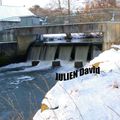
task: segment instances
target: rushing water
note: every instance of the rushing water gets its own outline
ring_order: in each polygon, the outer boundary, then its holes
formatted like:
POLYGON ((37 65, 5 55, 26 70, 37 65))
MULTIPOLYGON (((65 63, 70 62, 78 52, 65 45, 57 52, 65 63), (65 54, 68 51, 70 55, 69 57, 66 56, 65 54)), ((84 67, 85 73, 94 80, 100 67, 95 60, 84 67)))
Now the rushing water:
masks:
POLYGON ((55 69, 49 68, 50 69, 39 70, 27 72, 22 71, 27 67, 31 67, 29 66, 24 67, 22 66, 17 68, 16 67, 10 68, 0 69, 0 120, 32 120, 32 118, 36 111, 40 108, 40 104, 44 96, 49 89, 56 83, 55 80, 55 69))

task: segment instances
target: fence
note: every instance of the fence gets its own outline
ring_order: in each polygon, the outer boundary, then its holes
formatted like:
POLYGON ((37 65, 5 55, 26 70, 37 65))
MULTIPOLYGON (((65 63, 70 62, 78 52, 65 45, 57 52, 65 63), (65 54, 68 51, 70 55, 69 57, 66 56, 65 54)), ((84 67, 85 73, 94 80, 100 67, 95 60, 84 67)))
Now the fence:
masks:
POLYGON ((47 22, 47 24, 63 24, 74 23, 89 22, 96 22, 111 21, 120 21, 120 9, 115 9, 111 8, 111 9, 106 8, 104 9, 93 9, 90 11, 85 12, 81 11, 80 13, 72 15, 67 15, 61 16, 63 15, 59 16, 54 16, 48 17, 47 22))

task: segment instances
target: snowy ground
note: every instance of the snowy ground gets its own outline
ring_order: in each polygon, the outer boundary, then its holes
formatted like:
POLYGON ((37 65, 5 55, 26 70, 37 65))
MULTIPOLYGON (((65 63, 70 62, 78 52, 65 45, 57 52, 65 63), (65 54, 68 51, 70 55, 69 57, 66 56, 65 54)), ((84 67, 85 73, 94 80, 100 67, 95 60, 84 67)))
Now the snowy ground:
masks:
MULTIPOLYGON (((101 71, 101 75, 91 74, 85 75, 72 80, 66 81, 59 81, 46 95, 42 102, 42 104, 41 108, 35 115, 33 119, 34 120, 120 120, 120 46, 112 46, 112 48, 111 49, 104 52, 97 57, 93 59, 90 63, 85 66, 89 67, 95 64, 100 67, 101 71)), ((73 65, 74 64, 69 64, 69 68, 67 64, 64 68, 64 72, 67 71, 67 73, 70 69, 70 71, 74 70, 73 65)), ((62 72, 63 68, 57 70, 57 72, 62 72)))

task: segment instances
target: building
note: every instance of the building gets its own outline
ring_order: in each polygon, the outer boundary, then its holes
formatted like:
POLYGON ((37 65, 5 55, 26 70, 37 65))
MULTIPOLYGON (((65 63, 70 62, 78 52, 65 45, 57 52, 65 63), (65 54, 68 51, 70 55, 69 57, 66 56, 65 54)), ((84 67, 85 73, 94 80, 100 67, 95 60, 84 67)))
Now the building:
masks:
MULTIPOLYGON (((1 42, 6 41, 12 41, 13 39, 13 38, 8 36, 13 36, 12 35, 12 33, 9 34, 11 35, 6 35, 5 31, 4 33, 5 29, 6 29, 14 27, 25 26, 30 26, 41 25, 43 20, 39 17, 36 16, 26 8, 22 6, 3 6, 1 5, 0 8, 0 42, 3 41, 1 42), (8 40, 8 37, 10 38, 8 40)), ((0 0, 0 5, 1 3, 2 4, 1 2, 0 0)))
POLYGON ((41 23, 42 19, 36 16, 26 8, 22 6, 0 6, 0 30, 3 30, 7 28, 18 26, 26 26, 39 25, 41 23))

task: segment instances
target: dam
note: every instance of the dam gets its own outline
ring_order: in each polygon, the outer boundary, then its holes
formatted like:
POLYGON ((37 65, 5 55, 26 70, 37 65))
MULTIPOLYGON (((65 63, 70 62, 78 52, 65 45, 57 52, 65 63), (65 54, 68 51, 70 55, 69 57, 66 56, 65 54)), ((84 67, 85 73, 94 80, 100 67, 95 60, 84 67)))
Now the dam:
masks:
POLYGON ((27 59, 30 60, 55 60, 57 59, 71 61, 75 61, 80 60, 86 62, 91 59, 92 59, 98 55, 102 50, 102 40, 92 42, 90 41, 89 43, 88 39, 85 43, 85 40, 81 40, 76 42, 74 42, 74 39, 73 41, 68 43, 69 42, 61 42, 57 43, 53 42, 37 43, 34 44, 29 48, 28 57, 27 59))
MULTIPOLYGON (((12 41, 12 40, 16 41, 17 49, 17 57, 18 55, 21 59, 22 60, 27 60, 26 56, 29 54, 28 59, 31 60, 35 59, 36 60, 53 60, 57 59, 68 60, 81 60, 86 61, 91 59, 97 55, 98 55, 99 51, 103 51, 109 49, 112 44, 119 44, 120 42, 119 40, 120 36, 119 32, 120 30, 120 23, 112 21, 113 22, 91 22, 83 23, 67 24, 51 25, 35 26, 31 26, 17 27, 6 29, 2 35, 3 36, 10 36, 10 40, 12 41), (86 34, 95 33, 102 33, 102 40, 89 41, 85 40, 80 41, 80 39, 77 43, 73 40, 74 41, 66 41, 62 43, 62 41, 59 43, 49 42, 45 42, 45 41, 37 45, 38 44, 34 44, 33 48, 29 49, 32 43, 36 42, 36 38, 38 35, 51 34, 63 34, 63 33, 69 38, 71 33, 82 33, 86 34), (80 53, 82 58, 80 58, 79 53, 80 53), (33 55, 30 55, 30 51, 31 53, 33 55), (83 50, 84 52, 81 51, 83 50), (91 56, 90 54, 91 51, 91 56)), ((3 37, 4 39, 7 37, 3 37)))

